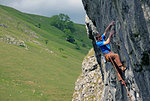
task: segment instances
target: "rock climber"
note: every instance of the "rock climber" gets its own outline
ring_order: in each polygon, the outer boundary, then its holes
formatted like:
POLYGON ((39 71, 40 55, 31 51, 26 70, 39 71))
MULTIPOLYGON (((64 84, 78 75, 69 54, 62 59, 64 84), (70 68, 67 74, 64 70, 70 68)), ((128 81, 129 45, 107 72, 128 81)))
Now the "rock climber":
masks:
POLYGON ((97 43, 96 41, 97 47, 98 45, 104 55, 106 60, 106 61, 111 62, 114 66, 117 72, 117 75, 120 82, 121 80, 121 82, 125 87, 129 96, 131 100, 132 101, 133 101, 132 98, 132 97, 129 92, 127 87, 127 83, 124 81, 121 75, 116 67, 114 63, 115 62, 117 66, 118 67, 124 72, 127 68, 123 66, 121 62, 118 54, 114 53, 111 52, 111 49, 109 45, 111 38, 114 33, 114 30, 111 30, 109 34, 109 38, 108 36, 107 40, 105 40, 105 36, 108 32, 110 30, 111 26, 112 26, 116 23, 113 21, 112 21, 105 30, 105 31, 102 36, 101 34, 100 36, 99 32, 96 36, 96 39, 97 43), (112 61, 113 60, 115 61, 112 61))
POLYGON ((109 30, 110 30, 111 26, 112 26, 116 23, 113 21, 112 21, 105 30, 105 31, 102 36, 101 34, 100 36, 99 32, 96 36, 97 43, 96 41, 97 47, 98 45, 104 55, 106 60, 106 61, 111 62, 110 59, 110 57, 113 61, 114 59, 114 61, 120 69, 124 72, 127 68, 123 66, 121 62, 118 54, 114 53, 111 52, 111 48, 110 48, 109 44, 111 40, 112 35, 114 34, 114 30, 111 30, 109 34, 109 38, 108 36, 107 40, 105 40, 105 37, 109 30))

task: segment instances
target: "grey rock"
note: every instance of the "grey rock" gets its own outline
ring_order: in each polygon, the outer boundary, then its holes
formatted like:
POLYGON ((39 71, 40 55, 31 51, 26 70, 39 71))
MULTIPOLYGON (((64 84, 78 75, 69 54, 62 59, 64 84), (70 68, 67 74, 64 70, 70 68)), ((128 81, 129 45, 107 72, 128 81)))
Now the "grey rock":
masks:
MULTIPOLYGON (((86 25, 88 36, 92 41, 93 46, 95 53, 96 59, 98 63, 100 67, 94 69, 94 62, 90 61, 84 60, 82 70, 82 77, 87 77, 90 82, 94 84, 95 80, 93 80, 91 73, 94 74, 90 71, 96 71, 94 75, 100 75, 102 83, 98 81, 98 83, 103 85, 102 89, 96 86, 89 88, 91 87, 84 86, 82 89, 86 88, 92 90, 90 91, 97 90, 92 93, 94 94, 89 94, 88 89, 86 96, 90 99, 86 100, 83 96, 79 101, 85 100, 84 101, 90 101, 91 96, 93 96, 93 100, 96 99, 96 101, 129 101, 130 99, 127 94, 127 92, 125 88, 118 80, 116 72, 111 63, 106 63, 103 61, 101 52, 99 48, 97 47, 95 37, 95 36, 98 31, 101 35, 105 29, 113 19, 116 23, 114 27, 115 29, 115 33, 112 38, 110 45, 112 49, 112 51, 119 54, 121 61, 123 61, 123 65, 128 67, 128 70, 123 74, 123 78, 128 82, 128 87, 130 95, 132 95, 132 101, 150 101, 150 40, 150 0, 82 0, 86 14, 86 25), (100 94, 95 92, 101 92, 100 94)), ((76 96, 73 96, 73 101, 77 101, 74 100, 76 96)), ((78 82, 76 82, 76 85, 81 84, 78 82)), ((89 57, 89 60, 92 60, 92 57, 89 57)), ((80 82, 82 82, 82 78, 80 78, 80 82)), ((89 84, 84 82, 84 85, 89 84)), ((77 94, 78 98, 79 100, 79 96, 77 94)))
POLYGON ((75 84, 75 92, 74 92, 72 101, 98 101, 98 98, 99 100, 102 93, 103 85, 103 84, 101 76, 100 68, 97 63, 96 60, 96 58, 93 54, 92 56, 88 56, 83 60, 82 67, 82 73, 77 80, 75 84))
POLYGON ((38 38, 36 39, 40 38, 36 35, 38 34, 30 30, 25 29, 25 31, 23 32, 27 33, 29 37, 34 38, 38 38))
POLYGON ((22 40, 18 40, 12 36, 8 35, 4 35, 6 36, 2 36, 0 39, 0 41, 2 41, 6 43, 12 44, 20 46, 25 47, 25 49, 29 49, 28 48, 24 41, 22 40))
POLYGON ((4 24, 0 24, 0 27, 4 27, 7 28, 9 27, 4 24))

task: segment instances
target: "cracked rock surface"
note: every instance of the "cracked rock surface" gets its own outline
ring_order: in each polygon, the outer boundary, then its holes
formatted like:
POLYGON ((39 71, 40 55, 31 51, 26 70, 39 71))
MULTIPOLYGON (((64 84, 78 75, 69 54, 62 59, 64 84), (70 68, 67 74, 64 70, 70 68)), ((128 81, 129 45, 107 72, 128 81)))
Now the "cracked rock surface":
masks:
MULTIPOLYGON (((110 45, 113 53, 118 53, 122 62, 124 66, 129 67, 122 75, 125 81, 128 82, 128 89, 133 101, 150 101, 150 40, 150 0, 82 0, 85 10, 87 15, 85 20, 88 36, 92 41, 93 47, 95 52, 95 56, 89 58, 89 62, 94 57, 95 57, 97 61, 96 66, 95 63, 83 62, 84 69, 82 66, 82 74, 75 84, 80 86, 78 89, 75 88, 75 92, 80 91, 77 95, 74 92, 73 101, 90 101, 96 100, 94 101, 131 101, 127 94, 125 87, 119 82, 117 77, 116 72, 111 63, 104 63, 102 57, 103 55, 100 50, 96 45, 95 35, 98 31, 101 35, 109 24, 113 19, 116 23, 114 27, 115 33, 111 40, 110 45), (96 79, 101 78, 103 87, 96 87, 100 84, 95 85, 91 85, 96 82, 93 78, 93 75, 98 76, 96 79), (97 70, 98 71, 91 75, 92 72, 97 70), (101 67, 96 67, 98 63, 101 67), (88 100, 89 98, 93 98, 93 100, 88 100), (91 86, 87 86, 88 83, 91 86), (94 97, 98 95, 100 97, 94 97), (82 90, 80 88, 81 85, 82 90), (92 93, 87 93, 90 92, 92 93)), ((109 33, 105 36, 108 37, 109 33)))

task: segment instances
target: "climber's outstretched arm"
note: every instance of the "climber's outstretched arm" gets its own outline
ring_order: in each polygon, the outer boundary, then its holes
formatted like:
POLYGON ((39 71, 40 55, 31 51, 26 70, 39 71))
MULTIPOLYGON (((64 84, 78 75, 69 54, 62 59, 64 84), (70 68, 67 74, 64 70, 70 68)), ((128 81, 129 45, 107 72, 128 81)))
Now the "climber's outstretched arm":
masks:
POLYGON ((115 24, 114 23, 116 22, 112 21, 105 30, 104 35, 106 35, 108 31, 109 31, 111 26, 115 24))
POLYGON ((111 37, 114 33, 114 30, 111 30, 109 36, 106 41, 105 40, 103 44, 105 45, 110 43, 111 37))

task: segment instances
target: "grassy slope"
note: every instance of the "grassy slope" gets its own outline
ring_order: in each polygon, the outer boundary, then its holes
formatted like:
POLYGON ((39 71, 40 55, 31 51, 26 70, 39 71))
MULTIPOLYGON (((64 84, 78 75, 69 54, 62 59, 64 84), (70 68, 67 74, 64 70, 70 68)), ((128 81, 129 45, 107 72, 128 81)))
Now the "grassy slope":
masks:
MULTIPOLYGON (((32 24, 35 26, 39 24, 41 25, 41 26, 40 30, 41 29, 52 34, 53 35, 59 37, 61 39, 63 39, 63 36, 66 34, 64 33, 55 27, 50 25, 51 18, 46 17, 42 16, 34 15, 30 14, 22 13, 11 8, 5 7, 2 8, 8 11, 6 12, 10 12, 8 13, 11 14, 19 18, 23 19, 23 20, 32 24)), ((87 38, 86 32, 85 25, 77 24, 74 23, 75 32, 73 33, 76 40, 78 44, 84 43, 86 44, 88 49, 89 49, 93 46, 91 44, 91 40, 87 38)), ((48 39, 50 39, 49 36, 48 39)), ((35 31, 37 31, 36 29, 35 31)), ((86 52, 87 54, 87 51, 86 52)))
MULTIPOLYGON (((74 45, 67 42, 60 38, 65 34, 53 26, 50 26, 48 22, 49 18, 40 16, 25 14, 8 7, 0 6, 0 24, 3 24, 7 26, 7 28, 0 26, 0 38, 4 38, 9 35, 17 40, 23 40, 29 49, 27 50, 23 47, 18 46, 13 44, 9 44, 4 41, 0 41, 0 57, 1 55, 0 64, 0 101, 5 101, 9 100, 14 101, 20 101, 18 100, 25 101, 70 101, 71 99, 74 88, 74 83, 77 77, 80 73, 81 63, 83 58, 88 50, 85 48, 81 48, 81 50, 76 50, 74 45), (30 37, 32 33, 30 32, 34 32, 40 38, 30 37), (42 24, 41 29, 34 26, 40 22, 42 24), (47 45, 45 44, 45 40, 49 40, 47 45), (58 50, 61 48, 65 50, 62 51, 58 50), (35 41, 41 44, 33 43, 35 41), (54 51, 51 53, 47 50, 54 51)), ((76 24, 81 33, 84 26, 80 25, 76 24), (82 26, 82 28, 78 27, 82 26)), ((86 40, 85 36, 83 40, 86 40)))

